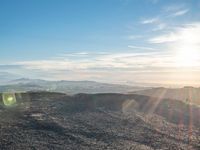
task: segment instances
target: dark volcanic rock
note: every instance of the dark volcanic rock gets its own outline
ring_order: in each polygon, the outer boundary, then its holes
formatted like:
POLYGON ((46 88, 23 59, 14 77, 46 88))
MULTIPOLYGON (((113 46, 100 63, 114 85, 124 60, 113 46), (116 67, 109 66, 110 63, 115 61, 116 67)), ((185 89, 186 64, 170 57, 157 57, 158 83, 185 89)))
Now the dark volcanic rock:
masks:
POLYGON ((127 149, 140 150, 163 149, 200 149, 200 133, 198 121, 196 122, 195 127, 188 123, 187 123, 191 116, 180 112, 182 110, 195 110, 197 114, 199 110, 196 106, 191 106, 172 100, 163 100, 158 102, 158 100, 143 96, 137 95, 109 94, 96 94, 92 95, 86 94, 80 94, 72 96, 68 96, 64 94, 43 92, 30 92, 28 93, 16 94, 17 100, 17 105, 14 107, 6 107, 1 104, 0 113, 0 149, 17 149, 21 150, 36 149, 105 149, 118 149, 122 150, 127 149), (180 114, 185 117, 187 121, 180 122, 180 114), (169 116, 170 112, 172 112, 170 118, 169 116), (171 104, 170 107, 165 107, 171 104))

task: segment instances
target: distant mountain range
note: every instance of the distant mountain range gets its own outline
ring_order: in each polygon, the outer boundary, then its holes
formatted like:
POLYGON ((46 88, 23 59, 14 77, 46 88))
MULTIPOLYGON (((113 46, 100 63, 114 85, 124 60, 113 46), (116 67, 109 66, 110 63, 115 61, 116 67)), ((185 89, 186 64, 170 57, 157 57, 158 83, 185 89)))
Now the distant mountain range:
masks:
MULTIPOLYGON (((0 71, 0 85, 5 84, 6 84, 8 81, 13 80, 21 77, 18 75, 6 72, 4 72, 0 71)), ((2 67, 2 66, 1 65, 1 67, 2 67)))
POLYGON ((174 99, 183 101, 187 103, 192 103, 200 105, 200 88, 191 87, 189 86, 182 88, 168 88, 160 87, 154 88, 148 87, 132 86, 128 85, 114 84, 103 83, 92 81, 68 81, 64 80, 58 81, 49 81, 45 80, 37 79, 19 78, 21 79, 12 80, 3 85, 0 85, 0 92, 19 92, 38 91, 59 92, 70 94, 84 93, 88 93, 92 94, 97 93, 126 93, 143 95, 153 97, 169 99, 174 99))
POLYGON ((143 90, 147 88, 137 86, 133 86, 116 84, 101 83, 93 81, 67 81, 63 80, 59 81, 50 81, 37 79, 33 79, 21 78, 20 79, 14 80, 7 82, 7 84, 3 85, 0 86, 0 92, 18 92, 37 91, 44 91, 57 92, 61 92, 70 94, 83 93, 126 93, 132 91, 143 90))

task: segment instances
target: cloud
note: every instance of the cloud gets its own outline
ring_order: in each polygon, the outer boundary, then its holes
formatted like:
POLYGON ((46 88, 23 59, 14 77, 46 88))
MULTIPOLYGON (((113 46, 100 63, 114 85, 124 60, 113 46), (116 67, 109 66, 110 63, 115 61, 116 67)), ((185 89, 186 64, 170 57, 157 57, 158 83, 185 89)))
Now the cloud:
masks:
POLYGON ((153 18, 151 18, 142 20, 141 23, 142 24, 153 24, 159 22, 159 18, 157 17, 153 18))
POLYGON ((191 9, 187 8, 185 4, 175 4, 177 5, 173 4, 175 5, 171 5, 163 8, 164 12, 167 12, 169 14, 168 17, 175 17, 182 16, 189 12, 190 10, 191 9))
POLYGON ((173 52, 174 58, 174 66, 181 67, 185 67, 189 68, 200 67, 200 51, 199 53, 200 45, 200 22, 196 22, 198 23, 192 23, 184 25, 181 26, 174 29, 168 33, 163 34, 149 39, 149 42, 153 44, 159 44, 164 47, 169 51, 173 52))
POLYGON ((176 35, 176 33, 172 32, 167 34, 166 34, 154 37, 150 39, 149 40, 150 43, 155 43, 153 44, 157 43, 155 44, 164 43, 173 42, 177 41, 183 37, 181 37, 176 35))
POLYGON ((182 16, 188 13, 191 10, 183 3, 181 4, 175 4, 167 6, 165 6, 165 7, 161 9, 159 16, 151 17, 153 18, 142 19, 140 22, 140 24, 146 25, 150 25, 151 29, 151 31, 163 31, 169 29, 172 24, 173 24, 170 19, 177 17, 182 16))
POLYGON ((175 12, 172 14, 170 15, 173 17, 181 16, 184 15, 189 12, 189 9, 183 9, 185 10, 180 10, 176 12, 175 12))
POLYGON ((157 49, 149 47, 140 46, 128 45, 129 48, 135 49, 139 49, 142 50, 140 49, 145 50, 157 50, 157 49))
MULTIPOLYGON (((152 30, 153 31, 159 31, 165 29, 167 27, 167 23, 163 22, 159 17, 155 17, 153 18, 145 19, 140 22, 141 24, 148 25, 153 25, 154 26, 152 30)), ((161 17, 164 18, 164 17, 165 16, 161 17)))
POLYGON ((156 44, 163 43, 177 42, 186 43, 196 43, 200 44, 200 36, 199 38, 200 32, 200 22, 196 23, 193 23, 184 25, 181 27, 175 28, 175 30, 168 33, 157 36, 150 39, 149 40, 150 43, 158 43, 156 44))
POLYGON ((21 65, 13 64, 0 64, 0 71, 3 70, 1 71, 5 70, 14 69, 22 67, 21 65))
MULTIPOLYGON (((23 77, 34 78, 46 79, 51 80, 92 80, 104 82, 111 82, 128 81, 148 82, 152 81, 157 82, 161 80, 168 80, 169 74, 173 73, 176 74, 177 70, 176 66, 174 66, 174 55, 168 52, 161 52, 157 51, 141 52, 142 51, 134 52, 116 52, 113 54, 95 55, 93 58, 89 57, 86 59, 75 59, 64 55, 64 56, 59 59, 53 59, 25 61, 16 62, 11 64, 6 64, 9 66, 14 64, 21 67, 16 69, 23 77)), ((153 49, 148 47, 143 47, 133 46, 133 48, 140 48, 153 49)), ((190 70, 191 73, 197 72, 199 71, 194 70, 190 70)), ((13 67, 11 67, 10 70, 12 72, 13 67)), ((87 52, 89 56, 91 52, 87 52)))
MULTIPOLYGON (((73 59, 67 58, 63 59, 49 60, 30 61, 16 62, 15 64, 23 66, 24 69, 32 70, 51 71, 102 71, 106 71, 104 70, 111 71, 117 70, 132 71, 142 70, 144 69, 160 67, 160 66, 164 67, 168 66, 169 61, 168 56, 161 53, 162 54, 155 52, 139 52, 137 53, 119 53, 103 55, 95 56, 95 58, 84 60, 86 59, 73 59), (168 59, 164 59, 165 56, 168 59), (164 60, 161 60, 161 56, 162 58, 164 60)), ((138 48, 143 48, 150 50, 154 50, 153 48, 143 47, 137 47, 133 46, 131 47, 138 48)))

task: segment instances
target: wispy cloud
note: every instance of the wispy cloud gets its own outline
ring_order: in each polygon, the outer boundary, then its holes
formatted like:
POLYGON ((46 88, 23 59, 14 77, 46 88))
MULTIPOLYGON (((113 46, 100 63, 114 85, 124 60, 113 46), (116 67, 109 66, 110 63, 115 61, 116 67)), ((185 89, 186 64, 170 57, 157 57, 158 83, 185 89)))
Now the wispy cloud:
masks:
POLYGON ((139 46, 132 45, 128 45, 128 47, 134 49, 147 50, 157 50, 157 49, 149 47, 139 46))
POLYGON ((173 52, 175 57, 174 60, 175 60, 174 65, 181 67, 186 67, 191 68, 196 67, 200 67, 200 51, 199 53, 200 45, 200 22, 196 22, 198 23, 192 23, 184 25, 183 25, 180 27, 178 27, 168 33, 163 34, 149 39, 149 42, 153 44, 159 44, 162 46, 163 46, 169 51, 173 52))
POLYGON ((185 4, 175 4, 177 5, 173 5, 167 6, 163 8, 164 12, 168 13, 168 17, 175 17, 182 16, 186 14, 191 10, 187 7, 186 6, 185 4))
POLYGON ((149 40, 150 43, 157 43, 155 44, 164 43, 173 42, 177 41, 183 37, 177 36, 178 35, 174 32, 171 32, 163 35, 162 35, 154 37, 150 39, 149 40))
MULTIPOLYGON (((161 52, 161 54, 153 52, 146 52, 140 53, 142 52, 138 53, 121 53, 109 54, 101 56, 96 56, 95 59, 81 60, 76 60, 67 58, 58 60, 59 59, 53 60, 48 60, 30 61, 16 62, 15 64, 23 66, 25 69, 38 70, 42 70, 46 71, 51 70, 90 70, 97 69, 99 68, 104 70, 104 69, 108 68, 112 70, 117 69, 134 69, 142 67, 149 66, 151 61, 155 62, 157 59, 158 63, 157 61, 155 68, 160 62, 160 55, 164 56, 161 52), (154 59, 151 58, 154 57, 154 59)), ((141 47, 136 47, 132 46, 135 48, 147 48, 145 49, 153 50, 153 48, 141 47)))
MULTIPOLYGON (((36 60, 32 61, 25 61, 17 62, 10 64, 6 64, 11 66, 15 65, 17 70, 25 77, 46 79, 51 80, 93 80, 107 82, 129 81, 148 82, 152 81, 157 82, 163 80, 167 81, 171 73, 176 75, 177 69, 174 65, 174 55, 168 52, 151 51, 147 52, 121 52, 112 54, 96 55, 91 59, 74 59, 67 56, 63 56, 63 58, 57 59, 36 60)), ((148 47, 139 47, 139 48, 146 48, 152 50, 148 47)), ((133 48, 137 48, 139 46, 133 46, 133 48)), ((192 73, 197 70, 191 70, 192 73)), ((12 71, 13 67, 9 70, 12 71)))
MULTIPOLYGON (((149 25, 154 26, 152 29, 152 31, 159 31, 165 29, 167 27, 167 23, 163 21, 161 21, 163 20, 159 18, 161 17, 152 17, 154 18, 144 19, 141 21, 139 22, 144 25, 149 25)), ((162 18, 164 17, 163 15, 162 18)))
POLYGON ((184 10, 180 10, 176 12, 175 12, 169 16, 175 17, 184 15, 189 12, 189 9, 182 9, 184 10))
POLYGON ((200 36, 199 38, 200 32, 200 24, 198 21, 197 23, 193 23, 184 25, 180 27, 175 28, 174 30, 164 34, 154 37, 150 39, 149 40, 150 43, 161 43, 178 42, 182 42, 184 45, 184 42, 188 43, 196 43, 200 44, 200 36))
POLYGON ((160 18, 157 17, 153 18, 143 19, 141 22, 141 24, 153 24, 158 22, 160 20, 158 19, 160 18))

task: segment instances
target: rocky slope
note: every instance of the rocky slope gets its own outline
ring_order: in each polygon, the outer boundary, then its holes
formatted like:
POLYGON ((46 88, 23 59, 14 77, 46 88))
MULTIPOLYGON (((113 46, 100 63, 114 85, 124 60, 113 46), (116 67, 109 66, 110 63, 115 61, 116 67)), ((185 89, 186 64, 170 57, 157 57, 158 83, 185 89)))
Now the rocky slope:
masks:
POLYGON ((100 149, 121 149, 145 150, 160 149, 186 149, 184 150, 192 149, 196 150, 200 148, 200 132, 198 119, 199 111, 198 107, 189 105, 175 100, 160 100, 146 96, 117 94, 78 94, 73 96, 69 96, 64 94, 43 92, 37 93, 30 92, 28 93, 15 94, 18 103, 12 107, 5 107, 1 98, 0 100, 1 104, 0 115, 0 149, 27 149, 100 149), (195 110, 197 114, 191 116, 183 111, 195 110), (171 107, 165 107, 169 104, 173 104, 171 107), (179 118, 186 118, 186 120, 179 118))
POLYGON ((131 93, 143 95, 154 97, 166 98, 171 99, 175 99, 183 101, 188 103, 192 103, 200 105, 200 88, 191 87, 177 88, 167 88, 161 87, 159 88, 154 88, 142 90, 140 90, 132 92, 131 93))

